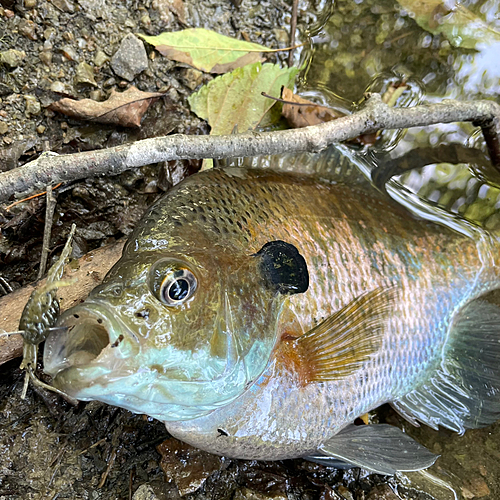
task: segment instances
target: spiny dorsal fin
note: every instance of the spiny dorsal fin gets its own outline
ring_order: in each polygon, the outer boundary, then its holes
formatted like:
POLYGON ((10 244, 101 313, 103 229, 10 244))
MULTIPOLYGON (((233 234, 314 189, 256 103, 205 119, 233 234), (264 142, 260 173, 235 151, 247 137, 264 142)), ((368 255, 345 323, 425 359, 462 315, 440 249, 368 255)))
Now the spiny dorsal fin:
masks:
POLYGON ((340 310, 312 329, 297 339, 297 345, 308 365, 310 373, 308 378, 312 381, 323 381, 332 380, 349 375, 360 368, 380 347, 386 323, 397 297, 397 287, 378 288, 356 298, 340 310))

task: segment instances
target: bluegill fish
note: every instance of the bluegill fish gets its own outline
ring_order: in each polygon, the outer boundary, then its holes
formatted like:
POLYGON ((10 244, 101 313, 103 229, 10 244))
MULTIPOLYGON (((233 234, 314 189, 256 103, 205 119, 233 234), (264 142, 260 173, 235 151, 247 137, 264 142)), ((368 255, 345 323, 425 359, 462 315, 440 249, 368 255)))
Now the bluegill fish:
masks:
POLYGON ((64 312, 58 324, 68 329, 50 335, 45 345, 44 364, 55 386, 78 400, 98 400, 164 421, 171 435, 207 451, 236 458, 268 460, 304 457, 329 465, 350 464, 381 473, 422 469, 432 464, 436 457, 401 431, 388 425, 353 426, 355 418, 388 401, 408 420, 460 432, 494 422, 500 415, 500 310, 492 296, 499 285, 499 242, 478 228, 474 237, 432 222, 412 218, 405 209, 378 194, 348 184, 327 182, 316 177, 245 168, 212 169, 188 178, 154 204, 128 240, 121 259, 84 303, 64 312))

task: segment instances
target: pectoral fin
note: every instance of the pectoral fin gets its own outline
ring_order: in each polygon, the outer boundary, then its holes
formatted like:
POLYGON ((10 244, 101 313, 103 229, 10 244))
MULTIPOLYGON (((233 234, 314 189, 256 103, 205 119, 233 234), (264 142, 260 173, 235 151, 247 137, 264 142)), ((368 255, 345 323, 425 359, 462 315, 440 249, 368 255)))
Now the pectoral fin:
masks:
POLYGON ((345 467, 347 463, 354 467, 360 467, 375 473, 392 475, 399 471, 413 471, 425 469, 433 464, 438 457, 404 433, 399 428, 385 424, 375 425, 349 426, 329 440, 320 448, 318 455, 304 457, 308 460, 328 466, 339 467, 345 467))
POLYGON ((323 381, 332 380, 349 375, 360 368, 380 347, 387 321, 397 297, 398 290, 395 286, 388 288, 378 288, 356 298, 343 308, 297 339, 297 346, 309 369, 309 381, 323 381))

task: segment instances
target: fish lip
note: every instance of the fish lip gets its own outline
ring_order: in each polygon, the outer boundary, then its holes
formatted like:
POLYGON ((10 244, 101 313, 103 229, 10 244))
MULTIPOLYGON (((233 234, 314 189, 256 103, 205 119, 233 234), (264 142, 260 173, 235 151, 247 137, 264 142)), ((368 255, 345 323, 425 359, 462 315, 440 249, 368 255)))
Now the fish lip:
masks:
MULTIPOLYGON (((60 316, 56 324, 57 327, 63 327, 62 330, 51 332, 46 340, 44 350, 44 371, 54 378, 63 372, 75 367, 81 369, 91 365, 95 366, 99 364, 99 359, 102 353, 118 346, 125 337, 129 340, 128 344, 137 348, 128 351, 138 351, 139 343, 136 335, 127 328, 108 308, 96 302, 86 302, 69 309, 60 316)), ((133 354, 132 352, 122 353, 119 357, 126 358, 133 354)))

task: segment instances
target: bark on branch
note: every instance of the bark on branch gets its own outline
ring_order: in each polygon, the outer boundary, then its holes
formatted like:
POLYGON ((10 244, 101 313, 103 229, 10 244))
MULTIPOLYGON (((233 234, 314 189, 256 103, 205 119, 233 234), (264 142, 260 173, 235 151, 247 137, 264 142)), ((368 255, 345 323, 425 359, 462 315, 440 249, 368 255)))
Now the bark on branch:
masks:
POLYGON ((470 121, 482 127, 490 153, 490 159, 500 171, 500 105, 488 100, 471 102, 445 101, 438 104, 416 106, 411 108, 392 108, 383 103, 379 94, 372 94, 362 109, 352 115, 319 125, 298 129, 261 133, 248 133, 226 136, 195 136, 175 135, 148 139, 112 148, 68 155, 45 154, 25 165, 0 175, 0 202, 5 202, 14 194, 20 195, 36 189, 41 190, 49 184, 101 175, 116 175, 129 169, 159 162, 180 159, 225 158, 230 157, 300 152, 304 151, 317 152, 336 142, 352 139, 360 135, 383 129, 407 128, 432 124, 470 121))

